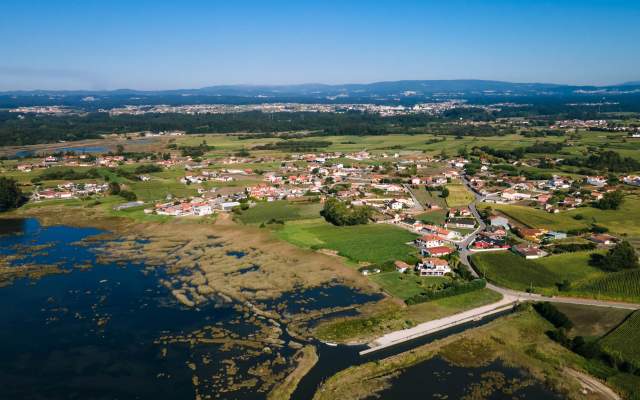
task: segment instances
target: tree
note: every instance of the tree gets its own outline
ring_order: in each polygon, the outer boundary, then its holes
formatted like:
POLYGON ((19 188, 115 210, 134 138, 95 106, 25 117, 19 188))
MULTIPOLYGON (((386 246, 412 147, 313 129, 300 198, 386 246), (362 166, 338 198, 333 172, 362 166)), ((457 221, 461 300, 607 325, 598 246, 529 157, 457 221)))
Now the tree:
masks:
POLYGON ((24 197, 20 188, 17 183, 14 179, 4 177, 0 177, 0 212, 19 207, 24 201, 24 197))
POLYGON ((350 225, 367 224, 372 213, 371 207, 366 206, 348 207, 346 203, 340 201, 334 198, 327 199, 321 212, 326 221, 339 226, 350 225))
POLYGON ((624 198, 624 194, 619 190, 615 190, 617 191, 609 192, 605 193, 602 199, 594 203, 594 207, 604 210, 617 210, 623 202, 624 198))
POLYGON ((608 251, 605 255, 599 254, 592 254, 591 257, 590 264, 608 271, 619 271, 625 269, 637 268, 640 266, 638 262, 638 257, 632 245, 626 241, 622 241, 608 251))
POLYGON ((441 196, 442 198, 446 198, 448 197, 450 193, 448 188, 444 187, 441 192, 441 196))
POLYGON ((121 155, 124 153, 124 146, 122 144, 118 144, 116 147, 116 154, 121 155))
POLYGON ((109 185, 109 193, 112 195, 117 195, 120 193, 121 189, 119 183, 115 182, 110 182, 109 185))

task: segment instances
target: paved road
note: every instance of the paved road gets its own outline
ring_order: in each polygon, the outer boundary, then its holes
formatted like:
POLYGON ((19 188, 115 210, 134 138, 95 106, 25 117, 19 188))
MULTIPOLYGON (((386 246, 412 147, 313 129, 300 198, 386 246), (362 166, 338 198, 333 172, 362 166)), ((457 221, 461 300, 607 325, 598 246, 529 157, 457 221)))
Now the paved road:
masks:
MULTIPOLYGON (((501 287, 488 283, 486 287, 503 295, 502 300, 492 304, 479 307, 439 319, 426 322, 409 329, 392 332, 374 340, 369 344, 370 348, 359 353, 366 354, 372 352, 445 329, 506 310, 518 302, 531 301, 542 301, 602 307, 608 307, 635 310, 640 309, 640 304, 565 297, 549 297, 538 294, 517 291, 501 287)), ((469 245, 486 226, 480 217, 476 207, 477 202, 484 200, 483 196, 476 193, 471 189, 467 180, 463 179, 464 184, 474 193, 476 200, 468 206, 479 223, 479 227, 463 241, 459 245, 460 256, 461 262, 469 268, 474 277, 478 277, 477 273, 472 267, 469 260, 470 253, 468 249, 469 245)))
MULTIPOLYGON (((586 299, 563 297, 551 297, 508 289, 492 284, 487 284, 487 288, 498 292, 506 296, 514 297, 521 301, 543 301, 594 306, 622 308, 633 310, 640 309, 640 304, 605 301, 590 299, 586 299)), ((477 202, 482 202, 485 198, 472 189, 467 179, 463 177, 463 182, 467 189, 473 193, 475 197, 475 201, 468 206, 474 216, 478 221, 480 225, 461 245, 460 254, 461 262, 466 265, 474 276, 478 277, 477 273, 472 267, 469 258, 472 253, 468 250, 468 246, 472 243, 480 232, 485 229, 486 225, 482 220, 476 206, 477 202)))

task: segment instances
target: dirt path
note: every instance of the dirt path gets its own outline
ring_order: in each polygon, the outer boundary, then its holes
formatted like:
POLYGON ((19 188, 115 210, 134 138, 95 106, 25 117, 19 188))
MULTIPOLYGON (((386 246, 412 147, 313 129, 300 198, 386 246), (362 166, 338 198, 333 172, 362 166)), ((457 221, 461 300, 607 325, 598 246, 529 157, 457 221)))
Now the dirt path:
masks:
POLYGON ((606 385, 595 378, 588 375, 566 367, 565 372, 579 381, 582 387, 582 392, 590 398, 595 398, 607 400, 621 400, 621 397, 606 385))

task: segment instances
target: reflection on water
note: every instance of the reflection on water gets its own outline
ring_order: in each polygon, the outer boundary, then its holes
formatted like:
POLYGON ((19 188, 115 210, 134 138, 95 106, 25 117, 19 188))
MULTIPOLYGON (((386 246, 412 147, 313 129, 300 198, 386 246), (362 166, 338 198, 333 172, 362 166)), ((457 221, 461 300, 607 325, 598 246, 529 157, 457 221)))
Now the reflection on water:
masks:
MULTIPOLYGON (((291 362, 300 342, 289 337, 285 327, 267 318, 254 314, 244 305, 214 299, 199 309, 183 308, 159 282, 166 277, 163 268, 150 268, 140 264, 98 263, 95 250, 103 243, 102 237, 90 238, 103 232, 96 229, 59 226, 41 227, 35 219, 21 220, 1 220, 0 255, 10 268, 37 265, 55 265, 67 273, 45 276, 37 280, 19 279, 0 289, 0 306, 3 311, 0 318, 0 382, 3 399, 113 399, 117 398, 160 399, 218 398, 263 399, 276 382, 283 380, 293 366, 291 362)), ((348 288, 341 289, 335 299, 326 299, 326 288, 312 294, 321 300, 319 307, 340 307, 354 297, 348 288)), ((295 305, 302 297, 287 294, 270 305, 275 308, 279 303, 295 305)))
POLYGON ((454 366, 439 358, 433 358, 401 371, 398 377, 392 379, 392 386, 378 393, 378 396, 369 399, 403 399, 412 396, 429 396, 433 398, 469 399, 486 399, 503 400, 518 398, 545 399, 559 399, 560 397, 548 391, 520 370, 507 367, 499 361, 495 361, 486 366, 469 368, 465 367, 454 366))
MULTIPOLYGON (((215 299, 200 308, 185 308, 176 302, 167 288, 159 284, 166 276, 163 268, 151 268, 142 264, 97 262, 95 249, 107 239, 90 237, 104 232, 93 228, 41 227, 35 219, 21 220, 0 220, 0 261, 10 268, 39 265, 54 265, 66 273, 44 276, 37 280, 19 279, 0 289, 0 373, 1 399, 22 399, 264 399, 274 384, 283 380, 293 367, 291 360, 304 339, 289 337, 286 325, 255 313, 248 305, 215 299)), ((354 313, 348 306, 378 299, 379 295, 358 293, 342 285, 334 284, 323 287, 302 289, 284 294, 281 298, 257 304, 260 308, 277 312, 287 319, 293 316, 308 316, 308 323, 313 323, 328 311, 346 315, 354 313)), ((459 372, 456 368, 443 366, 441 360, 422 363, 417 370, 409 369, 397 378, 398 383, 382 398, 402 398, 407 394, 444 393, 455 399, 462 378, 465 384, 483 381, 482 371, 459 372), (416 379, 416 373, 422 385, 405 383, 416 379), (433 375, 442 370, 450 371, 443 375, 433 375)), ((293 399, 309 399, 322 381, 346 367, 405 350, 402 345, 366 358, 358 356, 359 346, 329 346, 315 342, 320 361, 302 381, 293 399)), ((517 373, 493 364, 486 371, 498 371, 510 377, 517 373)), ((517 394, 542 393, 539 386, 532 385, 517 394)), ((422 338, 421 343, 434 338, 422 338)))

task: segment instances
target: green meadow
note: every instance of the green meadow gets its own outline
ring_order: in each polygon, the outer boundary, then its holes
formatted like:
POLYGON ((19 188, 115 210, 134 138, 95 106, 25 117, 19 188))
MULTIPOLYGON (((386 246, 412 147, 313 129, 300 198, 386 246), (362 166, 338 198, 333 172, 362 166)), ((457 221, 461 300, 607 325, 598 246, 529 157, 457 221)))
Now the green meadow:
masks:
POLYGON ((300 247, 316 249, 327 249, 332 250, 354 262, 366 262, 378 264, 388 261, 401 260, 417 253, 415 248, 406 244, 418 236, 400 228, 385 224, 371 224, 339 227, 328 223, 322 219, 314 219, 286 222, 281 228, 274 230, 277 237, 300 247))

